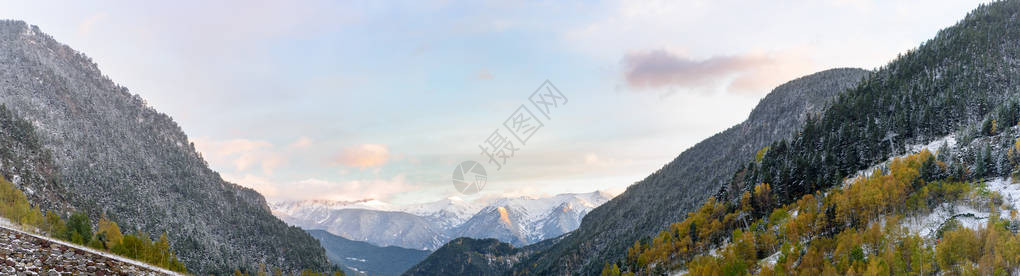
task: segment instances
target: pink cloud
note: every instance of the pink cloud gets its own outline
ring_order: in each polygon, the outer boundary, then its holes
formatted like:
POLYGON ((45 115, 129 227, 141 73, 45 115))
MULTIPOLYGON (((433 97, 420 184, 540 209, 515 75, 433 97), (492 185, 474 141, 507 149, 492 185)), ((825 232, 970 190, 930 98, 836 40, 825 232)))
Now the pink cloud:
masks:
POLYGON ((809 72, 811 65, 802 57, 793 53, 753 54, 726 56, 717 56, 701 60, 697 60, 662 49, 634 52, 625 55, 623 61, 625 68, 625 78, 629 86, 637 89, 674 88, 694 89, 721 86, 732 92, 763 93, 778 85, 795 77, 809 72))
POLYGON ((357 146, 351 147, 344 149, 336 159, 337 162, 346 166, 364 168, 377 167, 386 163, 389 158, 389 150, 385 145, 373 144, 362 144, 357 146))
POLYGON ((288 148, 298 149, 302 149, 310 147, 314 142, 311 138, 302 136, 292 143, 288 145, 288 148))
POLYGON ((260 169, 264 174, 271 175, 274 170, 287 163, 287 158, 275 149, 272 143, 266 141, 243 139, 219 140, 214 140, 206 138, 197 138, 192 141, 195 145, 197 149, 209 163, 215 166, 222 166, 226 164, 230 164, 236 172, 242 172, 254 168, 260 169))
POLYGON ((265 177, 249 174, 236 175, 230 174, 222 174, 224 180, 254 189, 271 200, 289 200, 312 199, 343 200, 380 199, 387 199, 400 194, 418 190, 419 188, 407 182, 404 175, 398 175, 391 178, 365 179, 358 180, 332 181, 315 178, 306 179, 295 181, 274 181, 265 177))
POLYGON ((482 80, 490 80, 494 79, 494 75, 486 69, 482 68, 477 71, 477 79, 482 80))
POLYGON ((306 199, 310 198, 336 200, 385 199, 404 193, 417 190, 418 188, 408 183, 403 175, 398 175, 388 179, 369 179, 342 181, 331 181, 313 178, 292 182, 275 195, 279 198, 287 198, 306 199))

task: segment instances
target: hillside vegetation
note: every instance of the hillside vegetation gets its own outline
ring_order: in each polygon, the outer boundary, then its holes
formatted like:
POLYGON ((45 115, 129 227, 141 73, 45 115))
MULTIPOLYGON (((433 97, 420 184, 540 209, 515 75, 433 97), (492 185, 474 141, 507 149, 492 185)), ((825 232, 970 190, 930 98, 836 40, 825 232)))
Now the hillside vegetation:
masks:
POLYGON ((960 274, 1003 275, 1020 267, 1020 220, 1015 209, 1004 203, 1001 195, 984 189, 975 182, 949 177, 939 179, 938 175, 945 175, 949 167, 926 150, 919 153, 895 159, 888 166, 888 170, 877 169, 870 176, 855 178, 844 187, 805 195, 793 203, 773 207, 774 201, 768 184, 759 184, 753 193, 744 193, 739 206, 720 203, 712 199, 686 219, 661 232, 649 242, 637 242, 628 252, 625 264, 606 264, 602 275, 639 274, 656 274, 675 269, 686 269, 693 275, 741 275, 751 273, 766 275, 869 275, 934 274, 941 272, 960 274), (987 224, 977 229, 962 227, 952 218, 930 236, 922 236, 901 223, 906 219, 931 212, 931 207, 960 201, 988 211, 987 224), (764 213, 768 215, 749 223, 746 219, 750 213, 764 213))
POLYGON ((37 28, 20 21, 2 20, 0 26, 0 104, 30 124, 13 124, 15 132, 0 133, 0 142, 15 138, 21 142, 0 144, 0 172, 25 193, 29 201, 45 210, 53 210, 63 216, 72 211, 79 211, 94 219, 106 216, 130 232, 165 233, 170 246, 190 271, 201 274, 227 274, 236 270, 255 271, 262 264, 288 271, 298 271, 304 268, 322 271, 331 269, 324 251, 317 241, 299 228, 289 226, 272 215, 263 196, 251 189, 227 182, 210 168, 178 125, 170 117, 152 108, 140 97, 106 77, 90 58, 57 41, 37 28), (22 131, 26 125, 35 127, 36 133, 22 131))
POLYGON ((5 179, 0 179, 0 216, 9 220, 37 233, 102 250, 141 261, 177 272, 187 272, 186 268, 171 249, 165 233, 159 236, 159 240, 153 240, 148 234, 141 232, 130 234, 124 234, 115 222, 111 221, 104 216, 98 221, 98 229, 93 233, 91 222, 86 213, 75 213, 65 220, 52 210, 43 214, 37 206, 31 206, 23 192, 18 189, 10 182, 5 179))
POLYGON ((651 273, 683 268, 694 274, 740 274, 751 272, 789 274, 802 273, 970 273, 989 274, 1016 273, 1016 220, 1013 209, 1001 214, 1002 199, 980 189, 983 179, 1012 176, 1017 170, 1016 126, 1020 117, 1020 107, 1017 103, 1020 62, 1020 29, 1016 28, 1020 1, 1004 1, 980 6, 959 23, 879 69, 853 89, 838 96, 822 114, 810 117, 794 137, 773 142, 733 175, 733 181, 695 213, 647 240, 634 242, 624 261, 602 263, 604 273, 628 272, 651 273), (956 204, 965 197, 989 214, 986 226, 957 228, 950 222, 933 237, 922 237, 903 228, 902 218, 920 215, 941 204, 956 204), (868 168, 909 151, 915 147, 945 137, 958 137, 959 147, 942 146, 935 157, 926 152, 889 162, 887 170, 873 171, 868 168), (757 260, 770 256, 763 266, 757 260))

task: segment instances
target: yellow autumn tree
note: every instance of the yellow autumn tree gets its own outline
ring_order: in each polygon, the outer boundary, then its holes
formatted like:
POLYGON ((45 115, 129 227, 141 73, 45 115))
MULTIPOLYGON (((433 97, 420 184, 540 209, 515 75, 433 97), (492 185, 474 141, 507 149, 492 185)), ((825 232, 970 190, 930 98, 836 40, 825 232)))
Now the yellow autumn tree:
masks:
POLYGON ((754 193, 753 197, 757 208, 761 210, 771 210, 771 186, 767 183, 762 183, 754 186, 754 193))
POLYGON ((105 248, 109 249, 121 243, 123 239, 123 235, 120 228, 116 223, 112 221, 107 218, 106 214, 103 214, 98 223, 97 228, 96 236, 104 243, 105 248))

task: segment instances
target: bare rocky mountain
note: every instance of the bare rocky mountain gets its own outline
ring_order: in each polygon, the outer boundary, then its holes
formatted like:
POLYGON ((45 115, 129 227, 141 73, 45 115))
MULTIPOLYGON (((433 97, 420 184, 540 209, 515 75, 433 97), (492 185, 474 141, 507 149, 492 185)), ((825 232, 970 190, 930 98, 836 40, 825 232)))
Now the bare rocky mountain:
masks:
POLYGON ((21 185, 34 204, 63 211, 69 208, 84 211, 97 219, 103 212, 128 232, 135 229, 151 233, 168 233, 172 247, 191 272, 202 274, 228 272, 238 268, 254 269, 261 262, 273 267, 327 269, 328 265, 324 251, 316 240, 300 229, 288 226, 271 214, 264 198, 255 191, 222 180, 218 173, 211 170, 179 127, 170 117, 149 107, 144 100, 104 76, 90 59, 41 32, 38 27, 19 21, 0 21, 0 104, 31 124, 37 135, 37 141, 6 147, 5 162, 35 164, 26 172, 3 167, 1 171, 16 183, 23 181, 32 185, 21 185), (45 159, 31 160, 37 155, 51 154, 53 164, 46 163, 45 159))

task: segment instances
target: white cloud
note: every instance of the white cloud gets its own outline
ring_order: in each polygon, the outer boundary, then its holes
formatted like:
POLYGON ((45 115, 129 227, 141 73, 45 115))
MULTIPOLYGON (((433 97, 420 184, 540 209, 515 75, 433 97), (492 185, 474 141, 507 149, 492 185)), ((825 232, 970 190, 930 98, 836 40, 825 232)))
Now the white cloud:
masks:
POLYGON ((394 196, 418 190, 419 188, 407 182, 404 175, 400 174, 390 178, 337 181, 332 181, 315 178, 311 178, 298 181, 290 182, 279 187, 280 192, 275 195, 275 198, 286 199, 319 199, 342 200, 355 200, 371 198, 374 199, 388 199, 394 196))
POLYGON ((221 173, 221 177, 226 181, 250 188, 255 190, 267 198, 275 197, 279 195, 279 190, 273 182, 266 178, 251 174, 236 175, 224 173, 221 173))
POLYGON ((224 180, 254 189, 271 200, 292 199, 319 199, 352 200, 371 198, 382 199, 418 189, 406 181, 405 175, 381 176, 381 167, 389 161, 390 155, 386 146, 375 144, 364 144, 345 148, 335 161, 347 166, 361 168, 360 172, 352 173, 345 169, 334 175, 306 174, 307 170, 315 170, 330 171, 330 167, 336 165, 320 152, 303 151, 316 143, 309 137, 299 137, 292 143, 279 147, 267 141, 247 139, 216 140, 207 138, 199 138, 193 139, 196 148, 210 164, 215 169, 219 170, 224 180), (282 166, 289 165, 286 161, 290 160, 311 161, 301 163, 302 169, 288 168, 287 172, 279 176, 274 176, 274 171, 282 166), (325 180, 333 176, 348 179, 340 180, 325 180), (315 161, 317 154, 324 158, 315 161))
POLYGON ((386 179, 349 180, 341 181, 332 181, 315 178, 310 178, 297 181, 275 181, 253 174, 234 175, 230 174, 221 174, 226 181, 254 189, 271 200, 290 200, 313 199, 345 200, 376 199, 387 199, 399 194, 415 191, 419 189, 407 182, 404 175, 399 175, 386 179))
POLYGON ((105 20, 108 16, 108 13, 103 12, 92 15, 81 22, 78 26, 78 36, 89 36, 92 32, 95 25, 100 22, 105 20))
POLYGON ((596 168, 600 170, 607 168, 619 167, 624 166, 630 166, 634 164, 634 161, 629 159, 619 159, 610 157, 606 157, 593 153, 588 153, 583 156, 583 169, 589 169, 596 168))

